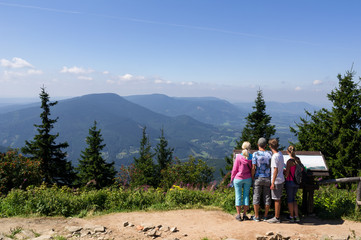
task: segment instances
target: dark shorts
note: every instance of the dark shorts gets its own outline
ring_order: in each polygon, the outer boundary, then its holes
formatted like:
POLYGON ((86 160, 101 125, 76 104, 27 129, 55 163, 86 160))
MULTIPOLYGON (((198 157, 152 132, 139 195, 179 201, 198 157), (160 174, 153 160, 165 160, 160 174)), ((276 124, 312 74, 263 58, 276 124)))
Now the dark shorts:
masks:
POLYGON ((287 196, 287 202, 289 203, 296 202, 296 195, 299 188, 299 187, 300 186, 292 181, 287 181, 286 180, 285 185, 287 196))

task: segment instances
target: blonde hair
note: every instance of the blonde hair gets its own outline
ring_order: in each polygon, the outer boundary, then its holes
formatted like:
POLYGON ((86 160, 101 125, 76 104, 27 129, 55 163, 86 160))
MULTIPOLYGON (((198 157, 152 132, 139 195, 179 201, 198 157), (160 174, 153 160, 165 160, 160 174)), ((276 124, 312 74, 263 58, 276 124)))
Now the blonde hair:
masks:
POLYGON ((296 164, 299 164, 300 163, 300 159, 296 156, 295 151, 296 153, 295 147, 292 145, 290 145, 287 149, 287 150, 290 154, 292 158, 296 161, 296 164))
POLYGON ((246 141, 244 143, 243 141, 242 148, 242 155, 246 158, 250 157, 249 156, 249 150, 251 149, 251 145, 250 142, 246 141))

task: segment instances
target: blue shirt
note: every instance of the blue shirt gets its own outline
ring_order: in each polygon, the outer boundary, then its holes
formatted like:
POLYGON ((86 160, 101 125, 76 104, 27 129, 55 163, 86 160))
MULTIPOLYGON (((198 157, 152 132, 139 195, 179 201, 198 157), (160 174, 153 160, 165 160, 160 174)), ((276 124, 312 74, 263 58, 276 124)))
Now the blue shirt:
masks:
POLYGON ((253 153, 252 161, 253 162, 251 163, 256 165, 256 169, 255 176, 256 178, 259 177, 269 178, 271 175, 270 162, 271 164, 272 153, 269 151, 258 151, 253 153))

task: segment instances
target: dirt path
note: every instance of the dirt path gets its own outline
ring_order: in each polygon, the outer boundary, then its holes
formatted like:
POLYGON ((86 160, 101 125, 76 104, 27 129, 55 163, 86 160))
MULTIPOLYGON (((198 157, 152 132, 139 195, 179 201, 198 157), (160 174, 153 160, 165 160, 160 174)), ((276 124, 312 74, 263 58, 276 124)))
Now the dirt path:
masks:
POLYGON ((199 240, 205 238, 217 240, 230 238, 235 239, 256 239, 256 236, 263 235, 270 231, 276 233, 280 232, 284 236, 289 236, 293 239, 320 239, 325 236, 331 237, 335 239, 345 239, 354 231, 359 238, 361 235, 361 223, 349 221, 323 221, 316 218, 307 217, 303 219, 301 224, 292 224, 285 222, 278 224, 271 224, 264 222, 259 222, 247 221, 239 222, 235 220, 234 216, 217 210, 174 210, 176 211, 153 212, 141 212, 119 213, 87 218, 0 218, 0 233, 7 234, 13 229, 20 227, 23 229, 29 229, 42 235, 46 234, 53 229, 56 234, 64 237, 68 236, 67 227, 72 226, 101 225, 106 227, 108 234, 101 238, 110 239, 153 239, 142 234, 136 229, 137 225, 146 224, 160 225, 172 227, 177 227, 178 231, 171 234, 164 234, 156 239, 176 239, 199 240), (134 227, 124 227, 123 223, 127 221, 134 224, 134 227))

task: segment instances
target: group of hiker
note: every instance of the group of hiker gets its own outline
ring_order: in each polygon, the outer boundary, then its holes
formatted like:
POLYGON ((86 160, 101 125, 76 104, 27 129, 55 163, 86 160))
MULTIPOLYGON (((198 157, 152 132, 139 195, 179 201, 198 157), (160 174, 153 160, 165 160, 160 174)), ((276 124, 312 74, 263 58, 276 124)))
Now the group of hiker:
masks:
POLYGON ((289 214, 288 219, 292 223, 300 221, 296 197, 299 186, 295 181, 296 166, 301 163, 299 158, 295 154, 295 147, 291 145, 286 149, 290 157, 285 165, 284 158, 279 148, 279 144, 277 139, 269 139, 268 144, 271 151, 266 150, 267 144, 266 138, 261 137, 258 141, 258 150, 252 154, 250 153, 251 145, 248 141, 242 144, 242 153, 235 155, 231 177, 231 184, 235 189, 235 204, 237 212, 236 219, 240 221, 252 219, 257 222, 261 221, 265 221, 269 223, 280 223, 281 199, 284 186, 286 190, 289 214), (250 202, 249 197, 250 189, 253 184, 253 197, 254 215, 250 219, 247 215, 250 202), (272 199, 274 203, 275 214, 273 218, 268 218, 268 214, 272 199), (265 208, 263 217, 259 216, 261 199, 263 199, 265 208), (242 209, 243 205, 243 214, 241 215, 242 209))

